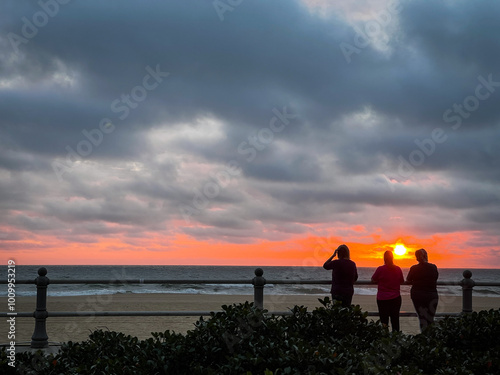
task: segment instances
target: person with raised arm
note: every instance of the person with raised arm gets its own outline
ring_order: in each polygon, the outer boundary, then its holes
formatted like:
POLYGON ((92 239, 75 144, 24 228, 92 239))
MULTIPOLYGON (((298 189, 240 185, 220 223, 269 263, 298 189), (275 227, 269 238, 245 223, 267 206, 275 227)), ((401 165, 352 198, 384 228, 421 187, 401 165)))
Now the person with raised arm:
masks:
POLYGON ((354 290, 353 283, 358 280, 358 275, 356 265, 350 258, 350 252, 348 247, 344 244, 341 244, 325 262, 323 266, 324 269, 332 271, 332 277, 331 296, 334 301, 341 301, 343 307, 348 307, 351 305, 354 290), (339 259, 333 260, 333 259, 337 254, 339 259))

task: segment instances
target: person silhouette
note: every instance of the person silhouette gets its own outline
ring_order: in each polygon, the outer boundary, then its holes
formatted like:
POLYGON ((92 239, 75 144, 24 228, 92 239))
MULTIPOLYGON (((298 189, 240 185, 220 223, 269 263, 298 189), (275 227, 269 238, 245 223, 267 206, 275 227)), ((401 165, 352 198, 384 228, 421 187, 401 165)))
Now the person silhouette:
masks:
POLYGON ((332 270, 332 280, 331 293, 333 301, 341 301, 343 307, 348 307, 351 305, 354 289, 353 284, 358 279, 358 275, 356 265, 350 258, 350 252, 348 247, 344 244, 341 244, 334 252, 324 263, 323 268, 327 270, 332 270), (338 259, 333 261, 333 259, 338 253, 338 259))
POLYGON ((436 285, 439 275, 437 266, 428 262, 428 256, 425 249, 420 249, 415 252, 415 256, 418 264, 414 265, 411 267, 407 276, 407 282, 412 285, 410 294, 414 307, 419 319, 420 330, 422 331, 429 325, 433 323, 439 299, 436 285))
POLYGON ((400 331, 399 313, 402 304, 402 300, 400 292, 400 285, 404 283, 404 279, 402 271, 400 267, 394 264, 394 257, 392 251, 386 251, 384 254, 384 265, 377 268, 372 277, 371 281, 378 284, 377 299, 377 304, 381 323, 387 327, 389 323, 389 317, 391 321, 392 331, 400 331))

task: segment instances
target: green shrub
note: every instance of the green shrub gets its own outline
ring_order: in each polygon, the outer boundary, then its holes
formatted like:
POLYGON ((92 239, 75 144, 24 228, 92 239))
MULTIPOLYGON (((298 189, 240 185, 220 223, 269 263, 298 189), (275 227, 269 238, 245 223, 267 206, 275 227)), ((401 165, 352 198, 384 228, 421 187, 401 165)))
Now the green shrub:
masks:
MULTIPOLYGON (((184 335, 170 332, 153 333, 151 338, 145 340, 115 332, 95 331, 83 342, 69 342, 63 345, 57 354, 44 356, 41 352, 17 354, 18 374, 25 374, 226 374, 261 374, 270 375, 293 374, 476 374, 500 374, 500 309, 463 315, 458 318, 446 318, 427 329, 424 333, 414 336, 401 333, 391 333, 378 322, 370 321, 358 305, 345 309, 327 298, 321 301, 323 306, 310 312, 303 306, 294 307, 289 316, 275 316, 254 307, 251 303, 223 306, 221 312, 213 313, 208 319, 200 318, 193 329, 184 335)), ((0 352, 0 373, 5 374, 15 373, 7 363, 7 352, 3 348, 0 352)))
POLYGON ((459 318, 447 317, 437 324, 432 326, 422 334, 415 336, 409 355, 413 358, 413 362, 427 373, 444 374, 500 374, 500 310, 490 310, 461 315, 459 318))

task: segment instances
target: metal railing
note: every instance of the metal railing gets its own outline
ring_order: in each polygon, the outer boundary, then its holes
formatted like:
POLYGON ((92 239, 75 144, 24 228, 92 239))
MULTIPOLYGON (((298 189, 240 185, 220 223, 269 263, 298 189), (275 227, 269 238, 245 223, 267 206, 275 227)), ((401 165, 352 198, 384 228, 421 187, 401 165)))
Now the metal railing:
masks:
MULTIPOLYGON (((308 285, 331 284, 331 280, 266 280, 263 276, 263 271, 260 267, 255 270, 255 277, 250 280, 206 280, 158 279, 98 280, 94 279, 88 280, 81 279, 77 280, 48 280, 46 267, 38 268, 38 277, 34 280, 16 280, 16 284, 35 284, 37 288, 36 301, 36 309, 33 313, 29 312, 0 312, 0 317, 35 317, 35 326, 31 342, 31 348, 48 348, 48 336, 46 330, 46 318, 51 317, 67 317, 100 316, 104 317, 115 316, 209 316, 211 311, 95 311, 63 312, 47 312, 47 288, 49 284, 120 284, 124 283, 135 284, 252 284, 254 289, 254 306, 263 310, 264 300, 264 288, 266 284, 297 284, 308 285)), ((438 281, 437 286, 462 286, 462 313, 436 313, 436 317, 445 316, 457 316, 463 313, 472 313, 472 293, 474 286, 500 286, 500 283, 484 282, 476 282, 471 279, 472 272, 467 270, 462 273, 464 278, 460 281, 438 281)), ((354 285, 377 285, 368 280, 358 280, 354 285)), ((289 315, 292 311, 273 311, 268 314, 281 315, 289 315)), ((417 316, 416 312, 400 312, 401 317, 417 316)), ((368 316, 379 316, 378 312, 368 312, 368 316)), ((2 280, 0 284, 7 283, 2 280)))

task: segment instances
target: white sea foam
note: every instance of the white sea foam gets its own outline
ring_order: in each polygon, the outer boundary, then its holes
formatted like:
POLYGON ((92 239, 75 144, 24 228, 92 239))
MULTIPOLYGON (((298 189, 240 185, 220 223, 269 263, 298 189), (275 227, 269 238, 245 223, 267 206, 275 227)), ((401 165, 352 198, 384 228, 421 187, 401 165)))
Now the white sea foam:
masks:
MULTIPOLYGON (((120 293, 157 293, 247 295, 251 295, 255 292, 251 281, 254 276, 255 267, 191 266, 47 266, 49 280, 72 280, 76 279, 123 280, 120 284, 109 283, 93 284, 48 284, 48 296, 67 296, 104 295, 120 293), (133 284, 126 281, 132 279, 145 279, 152 280, 186 280, 186 284, 168 284, 164 282, 156 284, 133 284), (247 280, 246 284, 218 284, 214 283, 196 284, 196 280, 212 280, 247 280)), ((332 274, 319 267, 263 267, 264 277, 270 280, 285 280, 293 282, 304 280, 329 280, 332 274)), ((308 295, 329 296, 330 284, 273 284, 269 283, 264 286, 264 295, 308 295)), ((473 280, 484 282, 497 282, 500 278, 500 270, 486 269, 488 270, 472 270, 473 280)), ((17 280, 33 280, 37 273, 38 266, 17 266, 17 280)), ((440 280, 461 281, 463 270, 455 269, 440 269, 440 280)), ((500 287, 475 286, 474 295, 493 297, 500 297, 500 287)), ((36 296, 36 286, 32 284, 17 284, 16 289, 16 296, 36 296)), ((462 290, 459 285, 439 286, 438 290, 441 295, 462 295, 462 290)), ((377 295, 377 286, 355 286, 355 293, 359 295, 377 295)), ((376 268, 358 268, 359 280, 368 280, 376 268)), ((0 285, 0 296, 6 297, 7 293, 5 285, 0 285)), ((403 285, 401 291, 403 295, 408 295, 411 287, 403 285)), ((405 268, 402 273, 407 274, 405 268)))

